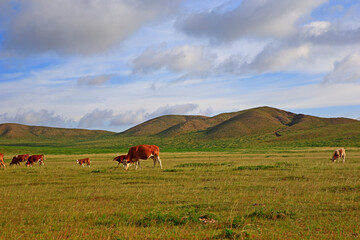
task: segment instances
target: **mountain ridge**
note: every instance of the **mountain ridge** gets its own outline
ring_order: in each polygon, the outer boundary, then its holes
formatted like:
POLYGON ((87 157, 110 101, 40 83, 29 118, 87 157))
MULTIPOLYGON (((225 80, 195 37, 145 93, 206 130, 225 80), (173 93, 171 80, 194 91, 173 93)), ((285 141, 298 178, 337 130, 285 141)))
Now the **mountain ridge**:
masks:
POLYGON ((359 123, 360 121, 354 119, 342 118, 323 118, 302 114, 298 114, 266 106, 244 110, 236 112, 224 113, 219 114, 212 117, 200 116, 172 115, 166 115, 155 118, 138 125, 119 134, 126 136, 151 136, 172 137, 190 133, 203 131, 205 137, 218 138, 223 138, 240 137, 254 134, 284 132, 288 132, 294 130, 309 130, 330 125, 348 124, 355 123, 359 123), (155 126, 160 123, 168 123, 163 125, 160 130, 155 126), (179 120, 176 122, 168 120, 176 117, 179 120), (143 129, 152 129, 151 133, 143 129))
POLYGON ((195 133, 204 138, 216 139, 217 138, 235 138, 263 134, 271 134, 284 135, 302 131, 310 131, 326 127, 335 130, 337 126, 344 124, 355 124, 355 129, 360 123, 358 120, 345 118, 323 118, 302 114, 298 114, 270 107, 264 106, 235 112, 223 113, 211 117, 198 115, 165 115, 151 119, 119 133, 101 130, 93 130, 66 128, 59 128, 36 126, 29 126, 20 124, 10 123, 0 124, 0 138, 19 139, 31 139, 44 138, 48 139, 57 138, 79 138, 88 139, 111 136, 124 137, 158 137, 162 138, 170 137, 187 136, 195 133))

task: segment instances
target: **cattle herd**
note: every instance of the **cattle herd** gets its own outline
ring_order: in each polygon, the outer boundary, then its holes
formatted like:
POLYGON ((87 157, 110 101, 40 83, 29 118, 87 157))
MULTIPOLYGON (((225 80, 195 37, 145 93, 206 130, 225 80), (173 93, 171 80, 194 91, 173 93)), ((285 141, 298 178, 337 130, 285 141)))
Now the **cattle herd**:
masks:
MULTIPOLYGON (((145 160, 150 158, 153 159, 154 164, 154 168, 157 161, 162 169, 162 165, 160 157, 160 150, 158 146, 154 145, 137 145, 139 146, 134 146, 130 148, 127 155, 121 155, 114 158, 113 160, 118 162, 118 167, 121 163, 127 171, 128 167, 132 164, 134 164, 136 168, 140 167, 140 159, 145 160)), ((14 156, 12 160, 9 165, 20 165, 21 162, 26 162, 25 165, 29 167, 29 166, 33 166, 34 163, 39 162, 40 165, 44 165, 44 160, 45 158, 43 154, 39 155, 33 155, 26 154, 14 156)), ((77 159, 77 164, 78 164, 84 167, 86 165, 90 167, 91 162, 89 158, 77 159)), ((0 167, 5 169, 4 154, 0 153, 0 167)))
MULTIPOLYGON (((136 170, 140 165, 140 160, 152 159, 155 167, 157 161, 162 169, 162 163, 160 157, 160 150, 158 146, 154 145, 137 145, 139 146, 134 146, 129 149, 127 155, 121 155, 114 158, 113 161, 118 161, 118 167, 121 163, 126 170, 134 163, 136 170)), ((26 162, 25 165, 28 166, 33 166, 34 163, 39 162, 40 165, 44 165, 44 158, 45 158, 43 154, 39 155, 33 155, 26 154, 14 156, 12 160, 9 165, 14 165, 12 164, 20 165, 21 162, 26 162)), ((345 156, 346 156, 344 148, 340 148, 335 151, 331 159, 335 163, 338 159, 342 159, 343 163, 345 162, 345 156)), ((85 158, 77 160, 77 164, 82 166, 86 165, 90 167, 90 158, 85 158)), ((5 168, 4 155, 3 153, 0 153, 0 168, 5 168)))
MULTIPOLYGON (((20 165, 21 162, 26 162, 25 165, 28 166, 33 166, 34 163, 39 162, 40 166, 44 164, 44 156, 43 154, 39 155, 33 155, 25 154, 23 155, 18 155, 13 157, 12 160, 9 165, 14 165, 12 164, 20 165)), ((4 155, 5 154, 0 153, 0 167, 5 168, 4 155)))

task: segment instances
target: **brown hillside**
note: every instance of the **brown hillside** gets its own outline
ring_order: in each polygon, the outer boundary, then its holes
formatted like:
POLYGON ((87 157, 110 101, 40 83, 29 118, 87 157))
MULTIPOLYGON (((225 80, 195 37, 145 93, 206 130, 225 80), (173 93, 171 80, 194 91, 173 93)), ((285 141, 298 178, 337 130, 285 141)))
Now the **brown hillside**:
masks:
POLYGON ((175 115, 165 115, 167 116, 163 116, 152 119, 145 122, 129 129, 121 133, 123 134, 131 136, 145 136, 154 135, 164 131, 180 123, 186 122, 187 120, 187 116, 175 115))
POLYGON ((201 116, 186 116, 187 120, 187 121, 180 123, 169 128, 164 131, 159 133, 158 135, 163 136, 176 136, 187 133, 205 130, 219 123, 220 122, 216 120, 209 117, 201 116))
POLYGON ((241 112, 237 115, 208 130, 206 134, 211 137, 217 137, 221 138, 228 137, 236 137, 259 133, 272 132, 284 127, 284 123, 290 123, 292 116, 283 111, 284 112, 279 112, 275 109, 263 108, 257 108, 241 112))
MULTIPOLYGON (((280 133, 284 139, 287 136, 309 132, 316 130, 318 135, 323 130, 325 135, 328 131, 336 131, 340 126, 356 124, 355 129, 360 122, 356 120, 343 118, 322 118, 300 114, 296 114, 278 109, 267 107, 260 107, 236 112, 219 114, 213 117, 199 116, 168 115, 155 118, 138 125, 119 134, 119 136, 148 136, 171 137, 195 133, 198 137, 202 136, 205 138, 229 138, 255 135, 280 133)), ((114 132, 90 130, 57 128, 32 126, 28 126, 19 124, 0 124, 0 137, 4 138, 19 139, 27 139, 42 138, 47 139, 66 138, 73 139, 82 138, 88 140, 114 135, 114 132)), ((191 135, 187 136, 191 138, 191 135)))
POLYGON ((115 133, 113 133, 108 131, 94 130, 75 129, 57 128, 48 127, 34 126, 20 125, 22 124, 5 123, 7 124, 0 124, 0 137, 11 138, 15 139, 17 138, 21 139, 25 139, 37 137, 50 138, 66 137, 70 138, 83 137, 87 137, 111 135, 115 133))
POLYGON ((219 114, 213 117, 199 116, 168 115, 159 117, 138 125, 122 133, 131 136, 146 136, 155 135, 163 137, 178 136, 189 133, 193 133, 202 131, 204 137, 219 138, 226 138, 246 136, 254 134, 267 134, 277 132, 286 133, 286 132, 307 130, 340 124, 359 122, 355 120, 340 118, 322 118, 306 115, 293 113, 270 107, 259 107, 255 108, 236 112, 219 114))
POLYGON ((296 114, 289 126, 289 127, 282 130, 283 132, 290 131, 307 130, 317 128, 325 127, 334 125, 345 124, 357 123, 358 121, 357 120, 342 118, 323 118, 317 117, 301 114, 296 114))

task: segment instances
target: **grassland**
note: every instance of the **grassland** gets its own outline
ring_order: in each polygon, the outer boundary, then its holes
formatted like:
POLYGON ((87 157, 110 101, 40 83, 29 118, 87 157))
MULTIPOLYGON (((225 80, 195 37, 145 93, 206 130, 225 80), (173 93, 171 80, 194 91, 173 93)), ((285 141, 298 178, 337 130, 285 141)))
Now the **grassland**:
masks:
MULTIPOLYGON (((153 168, 150 161, 142 161, 142 169, 135 171, 133 167, 127 172, 116 166, 112 159, 117 153, 101 153, 84 155, 74 154, 47 154, 45 165, 28 168, 24 166, 7 166, 5 170, 0 170, 0 193, 1 199, 0 230, 0 239, 356 239, 360 238, 360 148, 347 148, 347 163, 331 163, 330 156, 333 148, 288 148, 282 150, 247 153, 247 151, 162 153, 163 169, 153 168), (75 164, 77 158, 90 157, 92 161, 92 166, 83 168, 75 164)), ((7 164, 16 147, 12 149, 8 148, 5 157, 7 164)))

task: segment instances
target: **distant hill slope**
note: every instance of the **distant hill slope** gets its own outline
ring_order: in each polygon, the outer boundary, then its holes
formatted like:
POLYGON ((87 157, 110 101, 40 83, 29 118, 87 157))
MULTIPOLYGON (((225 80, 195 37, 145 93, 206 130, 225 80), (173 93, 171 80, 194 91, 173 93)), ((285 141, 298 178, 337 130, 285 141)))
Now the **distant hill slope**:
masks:
POLYGON ((260 107, 237 112, 220 114, 213 117, 197 116, 191 116, 171 115, 159 117, 138 125, 120 134, 127 136, 152 136, 171 137, 178 136, 189 133, 203 132, 204 137, 215 138, 227 138, 247 136, 255 134, 277 133, 284 133, 294 131, 309 130, 333 125, 359 123, 357 120, 342 118, 322 118, 306 115, 293 113, 270 107, 260 107))
POLYGON ((202 116, 168 115, 155 118, 138 125, 120 133, 106 131, 29 126, 18 124, 0 124, 0 151, 16 152, 20 149, 34 149, 42 152, 48 147, 48 152, 67 153, 110 152, 126 152, 129 147, 140 144, 152 144, 159 145, 164 151, 222 151, 228 149, 256 148, 261 149, 276 147, 321 147, 326 146, 341 147, 360 147, 360 121, 346 118, 323 118, 301 114, 297 114, 270 107, 260 107, 236 112, 224 113, 212 117, 202 116))
POLYGON ((71 129, 63 128, 58 128, 35 126, 30 126, 18 124, 10 123, 6 123, 4 124, 0 124, 0 137, 15 139, 43 138, 84 138, 88 137, 91 138, 101 136, 105 136, 114 134, 113 132, 98 130, 71 129))

